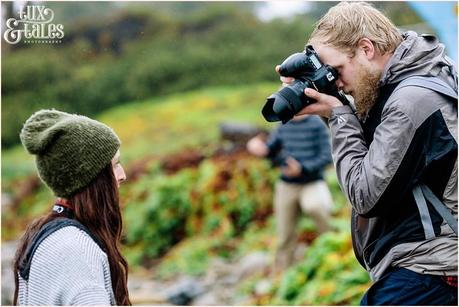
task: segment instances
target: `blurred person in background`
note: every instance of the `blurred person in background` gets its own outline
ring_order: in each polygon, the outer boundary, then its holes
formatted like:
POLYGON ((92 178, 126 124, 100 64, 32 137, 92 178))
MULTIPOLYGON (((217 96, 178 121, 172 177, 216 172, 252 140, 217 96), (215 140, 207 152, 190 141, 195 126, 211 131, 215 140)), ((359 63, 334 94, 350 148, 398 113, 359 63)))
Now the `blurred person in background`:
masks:
MULTIPOLYGON (((354 98, 355 110, 332 96, 305 88, 305 95, 318 101, 306 107, 298 114, 316 114, 329 118, 333 156, 340 185, 350 201, 353 211, 351 223, 354 249, 357 259, 369 273, 374 283, 361 300, 362 305, 457 305, 458 244, 457 239, 457 115, 457 73, 451 60, 446 56, 444 46, 433 35, 420 35, 411 31, 401 33, 386 16, 369 4, 358 2, 345 2, 332 7, 317 23, 307 43, 312 45, 323 62, 335 68, 340 75, 335 85, 354 98)), ((292 83, 292 78, 280 77, 284 84, 292 83)))
POLYGON ((41 110, 32 115, 24 124, 20 136, 22 144, 29 153, 35 155, 36 166, 41 179, 53 192, 57 198, 54 205, 48 214, 34 221, 27 229, 22 238, 15 256, 14 269, 16 286, 14 303, 21 305, 130 305, 127 284, 128 265, 120 252, 120 242, 122 223, 118 192, 119 184, 127 178, 120 162, 120 140, 111 128, 99 122, 86 117, 53 110, 41 110))
POLYGON ((247 150, 254 155, 271 159, 274 165, 280 167, 281 175, 275 186, 274 201, 274 208, 278 241, 273 270, 275 275, 288 268, 294 262, 294 255, 297 245, 296 223, 299 216, 299 209, 312 218, 319 233, 323 233, 329 230, 329 222, 332 206, 332 197, 323 175, 324 168, 332 162, 328 130, 326 126, 319 116, 311 116, 307 115, 297 117, 273 130, 266 143, 258 135, 247 142, 247 150))

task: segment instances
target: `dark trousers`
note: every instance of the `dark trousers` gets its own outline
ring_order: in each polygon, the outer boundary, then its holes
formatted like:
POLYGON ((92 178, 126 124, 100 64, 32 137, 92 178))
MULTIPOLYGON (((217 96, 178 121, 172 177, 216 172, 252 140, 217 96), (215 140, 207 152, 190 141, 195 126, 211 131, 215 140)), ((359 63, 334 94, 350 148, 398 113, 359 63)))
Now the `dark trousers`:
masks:
POLYGON ((373 284, 365 294, 361 301, 361 306, 378 305, 399 305, 403 306, 410 305, 453 305, 458 306, 458 296, 457 287, 453 287, 449 285, 439 276, 419 274, 404 268, 395 268, 373 284))

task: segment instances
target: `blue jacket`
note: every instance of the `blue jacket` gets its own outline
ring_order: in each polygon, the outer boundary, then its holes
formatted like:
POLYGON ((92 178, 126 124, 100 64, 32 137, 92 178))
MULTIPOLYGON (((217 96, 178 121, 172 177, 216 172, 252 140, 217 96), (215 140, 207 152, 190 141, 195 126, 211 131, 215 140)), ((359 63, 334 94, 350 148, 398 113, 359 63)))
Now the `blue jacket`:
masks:
POLYGON ((268 139, 267 144, 269 151, 269 158, 277 165, 281 165, 285 163, 285 159, 290 156, 297 160, 302 166, 302 174, 298 177, 292 178, 282 175, 281 179, 287 182, 294 183, 305 183, 321 179, 323 179, 323 171, 326 166, 332 162, 329 136, 327 127, 323 121, 317 116, 309 116, 299 120, 292 120, 283 125, 281 124, 273 131, 268 139))

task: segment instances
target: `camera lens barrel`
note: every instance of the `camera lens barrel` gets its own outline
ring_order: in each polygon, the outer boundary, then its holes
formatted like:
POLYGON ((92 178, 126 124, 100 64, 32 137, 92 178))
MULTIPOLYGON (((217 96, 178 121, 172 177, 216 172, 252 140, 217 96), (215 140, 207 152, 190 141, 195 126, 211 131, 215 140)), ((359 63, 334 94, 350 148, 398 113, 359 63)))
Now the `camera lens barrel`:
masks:
POLYGON ((263 108, 262 113, 265 119, 270 122, 279 121, 285 123, 291 119, 297 113, 303 108, 312 102, 305 96, 303 91, 309 85, 309 81, 303 82, 299 80, 295 80, 293 84, 284 87, 277 92, 269 96, 263 108))
POLYGON ((301 99, 301 96, 304 95, 301 91, 302 86, 301 88, 287 86, 283 88, 277 93, 280 95, 285 99, 289 106, 288 108, 293 112, 292 116, 298 112, 302 109, 304 105, 301 99))

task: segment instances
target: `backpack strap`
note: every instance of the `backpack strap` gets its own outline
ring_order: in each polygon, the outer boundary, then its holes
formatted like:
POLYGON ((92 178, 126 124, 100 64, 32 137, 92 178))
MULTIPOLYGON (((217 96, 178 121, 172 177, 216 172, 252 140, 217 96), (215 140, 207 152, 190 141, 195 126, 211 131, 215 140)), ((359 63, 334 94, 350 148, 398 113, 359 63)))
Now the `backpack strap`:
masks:
POLYGON ((418 185, 414 187, 412 192, 419 211, 422 224, 424 231, 425 237, 427 240, 431 239, 435 237, 435 233, 433 227, 432 221, 430 215, 427 204, 422 191, 420 185, 418 185))
POLYGON ((444 95, 456 101, 458 97, 457 90, 454 89, 444 81, 438 77, 420 76, 411 76, 402 81, 397 88, 397 90, 404 87, 409 86, 416 86, 426 88, 434 91, 444 95))
POLYGON ((72 226, 76 227, 81 230, 87 233, 96 243, 104 251, 103 246, 99 240, 84 226, 76 220, 67 218, 57 218, 42 226, 42 227, 34 236, 28 246, 24 255, 22 256, 19 267, 19 274, 24 280, 28 280, 30 271, 31 263, 34 254, 41 243, 54 232, 62 228, 72 226))
POLYGON ((426 200, 432 205, 437 212, 447 223, 457 236, 458 234, 458 223, 457 219, 450 211, 447 207, 430 189, 426 184, 420 183, 413 188, 412 192, 421 217, 421 221, 423 226, 426 239, 430 239, 435 237, 435 234, 433 230, 432 221, 427 207, 426 200))
POLYGON ((449 225, 453 231, 457 234, 458 234, 458 222, 457 220, 442 201, 437 198, 427 185, 420 183, 420 187, 424 196, 449 225))

